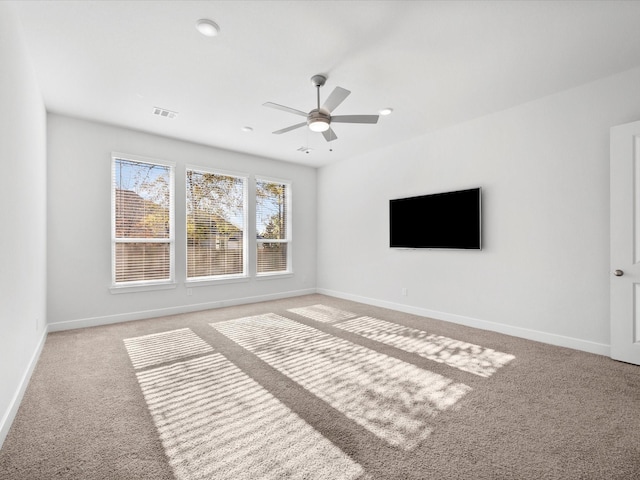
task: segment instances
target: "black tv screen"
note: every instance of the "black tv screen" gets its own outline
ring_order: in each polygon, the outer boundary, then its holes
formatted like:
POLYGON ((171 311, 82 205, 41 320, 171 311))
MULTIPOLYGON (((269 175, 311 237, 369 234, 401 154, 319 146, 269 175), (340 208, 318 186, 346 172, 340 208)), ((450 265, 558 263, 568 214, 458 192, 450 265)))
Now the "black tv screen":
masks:
POLYGON ((481 188, 471 189, 396 199, 390 200, 390 247, 397 248, 481 249, 481 188))

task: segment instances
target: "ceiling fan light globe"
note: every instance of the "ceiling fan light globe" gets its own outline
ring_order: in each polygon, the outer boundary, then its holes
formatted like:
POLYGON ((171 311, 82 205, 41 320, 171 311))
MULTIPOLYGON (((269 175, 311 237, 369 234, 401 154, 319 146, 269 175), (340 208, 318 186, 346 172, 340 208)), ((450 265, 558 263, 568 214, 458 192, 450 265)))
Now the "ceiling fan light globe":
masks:
POLYGON ((321 118, 317 118, 315 119, 314 119, 308 123, 309 129, 315 132, 323 132, 327 131, 330 127, 329 122, 325 119, 321 118))

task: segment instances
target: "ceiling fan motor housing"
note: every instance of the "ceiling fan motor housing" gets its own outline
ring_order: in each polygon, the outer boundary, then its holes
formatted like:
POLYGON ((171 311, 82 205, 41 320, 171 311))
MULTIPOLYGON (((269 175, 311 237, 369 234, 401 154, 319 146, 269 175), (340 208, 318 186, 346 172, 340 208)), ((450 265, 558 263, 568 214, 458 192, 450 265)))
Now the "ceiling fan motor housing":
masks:
POLYGON ((307 120, 307 124, 312 131, 319 132, 327 131, 330 127, 330 122, 331 116, 327 113, 321 109, 313 109, 308 115, 307 120))

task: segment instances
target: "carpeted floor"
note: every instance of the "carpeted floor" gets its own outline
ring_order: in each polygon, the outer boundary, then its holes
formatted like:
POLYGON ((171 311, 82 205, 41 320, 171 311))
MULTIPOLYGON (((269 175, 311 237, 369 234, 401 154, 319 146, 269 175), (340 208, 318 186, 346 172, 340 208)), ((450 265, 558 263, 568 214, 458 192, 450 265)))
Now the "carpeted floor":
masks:
POLYGON ((218 480, 337 479, 640 479, 640 368, 599 356, 319 295, 309 296, 50 334, 14 422, 0 453, 0 479, 214 479, 218 480))

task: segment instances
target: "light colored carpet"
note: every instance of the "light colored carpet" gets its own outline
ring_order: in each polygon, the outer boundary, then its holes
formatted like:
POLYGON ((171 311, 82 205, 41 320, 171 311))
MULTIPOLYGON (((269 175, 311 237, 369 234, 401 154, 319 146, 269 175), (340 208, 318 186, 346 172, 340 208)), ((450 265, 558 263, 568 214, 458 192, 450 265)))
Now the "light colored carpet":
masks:
POLYGON ((607 358, 319 295, 310 296, 50 334, 17 415, 0 454, 0 479, 263 479, 383 480, 390 479, 640 479, 640 367, 613 361, 607 358))

